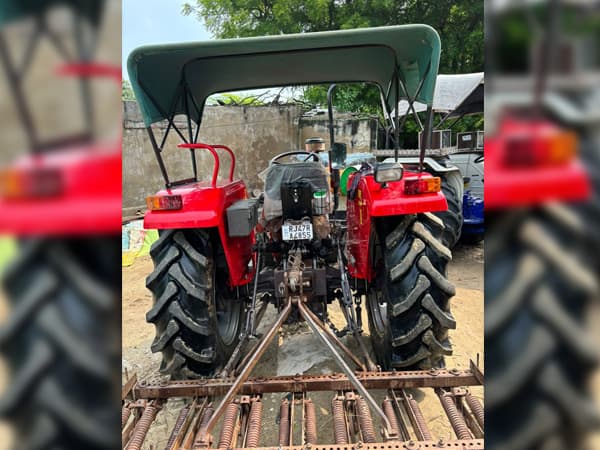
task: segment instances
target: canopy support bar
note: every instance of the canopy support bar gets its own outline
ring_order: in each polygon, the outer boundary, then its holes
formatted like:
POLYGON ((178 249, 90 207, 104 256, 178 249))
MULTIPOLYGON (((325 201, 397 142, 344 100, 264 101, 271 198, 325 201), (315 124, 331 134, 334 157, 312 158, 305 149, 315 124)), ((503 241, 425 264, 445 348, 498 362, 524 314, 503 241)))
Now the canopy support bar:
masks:
MULTIPOLYGON (((73 10, 72 15, 74 29, 75 51, 71 53, 63 41, 62 37, 49 27, 46 14, 39 13, 32 17, 34 25, 28 36, 21 58, 13 58, 4 35, 0 34, 0 61, 4 67, 10 87, 16 103, 16 107, 27 136, 29 146, 34 153, 39 153, 56 148, 55 142, 44 142, 40 141, 35 122, 23 89, 24 82, 42 37, 46 37, 58 55, 68 63, 89 61, 95 47, 97 31, 93 26, 90 43, 84 39, 84 28, 80 16, 73 10)), ((93 124, 93 112, 91 98, 91 93, 88 77, 81 77, 79 82, 87 130, 76 138, 87 140, 92 136, 93 124)))
POLYGON ((150 125, 147 129, 154 152, 158 162, 159 166, 167 187, 170 187, 170 183, 164 162, 161 155, 161 149, 158 145, 153 131, 150 125))

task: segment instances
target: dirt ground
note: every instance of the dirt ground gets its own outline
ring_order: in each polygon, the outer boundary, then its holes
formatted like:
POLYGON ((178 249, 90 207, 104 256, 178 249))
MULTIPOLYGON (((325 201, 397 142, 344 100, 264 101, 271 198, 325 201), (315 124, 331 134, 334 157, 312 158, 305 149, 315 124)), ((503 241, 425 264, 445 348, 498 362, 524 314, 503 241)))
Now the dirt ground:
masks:
MULTIPOLYGON (((456 285, 457 293, 452 302, 452 310, 457 322, 457 328, 450 335, 455 354, 447 358, 447 368, 467 368, 471 359, 475 360, 478 354, 483 365, 484 334, 483 324, 483 244, 475 246, 458 246, 454 251, 454 256, 449 266, 449 278, 456 285)), ((149 257, 141 257, 132 266, 123 268, 123 366, 129 373, 136 372, 140 378, 151 378, 157 375, 161 355, 153 355, 149 349, 154 333, 154 327, 146 323, 144 318, 152 303, 151 293, 145 288, 145 278, 152 269, 152 263, 149 257)), ((284 327, 277 343, 273 344, 263 357, 254 371, 252 376, 281 375, 303 373, 326 373, 339 372, 335 362, 305 325, 292 325, 284 327)), ((431 389, 414 389, 411 394, 418 400, 435 438, 453 439, 453 434, 438 400, 431 389)), ((158 447, 165 444, 178 412, 183 403, 179 401, 170 401, 159 415, 146 441, 146 449, 152 444, 158 447)), ((277 425, 277 414, 283 394, 263 396, 264 412, 260 445, 276 445, 277 425)), ((317 407, 319 442, 333 442, 330 406, 332 392, 310 394, 317 407)), ((260 327, 266 328, 275 317, 274 309, 269 307, 260 327)), ((341 312, 332 308, 333 322, 342 326, 341 312)), ((483 399, 483 388, 475 388, 471 390, 478 398, 483 399)), ((352 338, 347 337, 343 339, 350 348, 357 348, 352 338)), ((379 402, 386 393, 377 391, 373 394, 379 402)), ((363 323, 367 325, 366 314, 363 323)), ((368 329, 365 338, 368 342, 368 329)))

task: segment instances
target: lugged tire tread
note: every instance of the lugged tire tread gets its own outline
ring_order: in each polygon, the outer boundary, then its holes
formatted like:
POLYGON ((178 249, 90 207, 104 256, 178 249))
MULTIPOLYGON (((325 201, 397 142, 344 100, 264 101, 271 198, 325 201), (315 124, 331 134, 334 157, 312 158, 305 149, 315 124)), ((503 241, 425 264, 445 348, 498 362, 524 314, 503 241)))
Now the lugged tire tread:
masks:
MULTIPOLYGON (((443 367, 443 357, 452 353, 447 334, 448 329, 456 327, 456 323, 449 310, 448 300, 455 292, 454 287, 445 277, 447 263, 451 258, 451 252, 439 240, 443 227, 437 217, 432 220, 430 216, 419 215, 387 220, 376 223, 379 242, 385 242, 386 246, 382 248, 382 255, 385 267, 378 271, 380 278, 373 286, 381 286, 383 299, 387 307, 386 333, 377 330, 373 316, 373 305, 368 308, 372 341, 378 361, 385 370, 392 368, 411 369, 429 369, 435 367, 443 367)), ((380 295, 370 294, 369 303, 375 298, 382 299, 380 295)))
POLYGON ((447 280, 447 278, 436 269, 431 262, 431 261, 427 256, 423 256, 418 260, 417 264, 419 268, 429 275, 429 278, 443 291, 450 296, 454 296, 456 293, 454 285, 447 280))
POLYGON ((213 348, 208 348, 203 350, 204 354, 207 350, 210 355, 201 354, 195 351, 190 347, 179 337, 174 340, 173 344, 173 348, 181 353, 186 356, 198 362, 206 364, 210 364, 214 361, 215 357, 215 353, 213 348))
POLYGON ((47 301, 54 290, 58 285, 58 280, 50 271, 45 271, 37 276, 36 282, 28 286, 22 296, 22 300, 16 305, 13 308, 10 316, 0 329, 0 349, 10 343, 15 336, 47 301))
POLYGON ((178 292, 175 282, 169 281, 166 288, 160 295, 160 296, 151 309, 147 312, 146 317, 147 322, 155 323, 158 318, 160 314, 169 302, 176 296, 178 292))
POLYGON ((448 261, 452 260, 452 255, 450 249, 443 244, 432 235, 425 227, 421 222, 415 222, 412 227, 412 232, 416 235, 431 247, 439 256, 444 258, 448 261))
POLYGON ((155 353, 162 352, 160 371, 173 379, 194 378, 213 375, 227 357, 226 351, 216 351, 220 344, 216 320, 213 316, 215 308, 215 294, 216 290, 212 288, 215 263, 210 234, 204 230, 170 230, 162 233, 151 253, 155 268, 147 279, 147 286, 152 291, 154 300, 153 307, 146 313, 146 321, 155 325, 156 334, 151 346, 151 351, 155 353))
POLYGON ((564 204, 551 211, 546 206, 521 214, 506 212, 491 223, 497 223, 505 241, 486 250, 486 263, 495 269, 486 278, 486 350, 498 355, 492 360, 486 359, 486 446, 493 449, 543 448, 550 441, 555 445, 568 444, 564 448, 580 448, 589 432, 600 425, 600 415, 588 389, 589 379, 600 363, 597 341, 587 325, 589 307, 596 299, 593 274, 597 251, 581 228, 581 219, 588 210, 586 206, 564 204), (516 338, 524 342, 514 345, 516 338))
POLYGON ((422 302, 423 307, 429 311, 437 320, 443 327, 450 329, 456 329, 456 322, 450 311, 443 311, 439 306, 433 299, 430 294, 426 294, 422 302))
POLYGON ((420 274, 414 287, 406 297, 400 302, 394 304, 392 308, 392 315, 397 316, 409 310, 427 289, 429 288, 430 284, 429 279, 423 275, 420 274))
POLYGON ((208 336, 212 336, 212 331, 206 319, 197 319, 195 320, 186 313, 182 308, 178 302, 173 302, 169 307, 169 312, 171 316, 179 320, 179 322, 196 333, 201 335, 208 336), (202 320, 202 322, 198 322, 198 320, 202 320))
POLYGON ((19 253, 11 268, 1 276, 8 302, 12 305, 10 316, 0 329, 8 345, 2 346, 2 355, 8 364, 12 373, 9 386, 0 395, 0 418, 12 425, 16 433, 15 450, 46 450, 62 448, 105 450, 119 447, 121 441, 114 432, 118 426, 118 414, 111 414, 109 389, 117 393, 120 387, 114 373, 119 348, 115 345, 110 324, 118 322, 118 302, 120 291, 120 239, 116 236, 101 236, 86 238, 41 238, 21 240, 19 253), (83 322, 89 324, 91 328, 82 327, 83 322))
POLYGON ((189 242, 185 236, 180 230, 174 234, 174 241, 181 246, 181 247, 186 254, 203 268, 208 268, 208 259, 203 255, 196 250, 189 242))
POLYGON ((151 345, 151 351, 155 353, 163 351, 171 340, 175 336, 180 332, 180 328, 176 320, 170 319, 165 329, 165 331, 161 334, 157 334, 151 345))
POLYGON ((426 314, 422 314, 415 325, 403 335, 397 336, 392 339, 392 346, 396 347, 407 344, 415 339, 432 325, 432 321, 430 317, 426 314))
POLYGON ((459 194, 455 188, 447 181, 445 177, 442 177, 442 182, 441 189, 447 201, 448 206, 448 210, 444 211, 434 212, 433 214, 439 218, 444 223, 445 227, 441 235, 441 242, 448 248, 453 248, 458 241, 461 235, 463 220, 462 205, 463 201, 462 196, 458 198, 459 194))
POLYGON ((146 280, 146 285, 148 289, 152 290, 155 283, 170 269, 173 262, 180 256, 180 252, 178 248, 174 246, 170 246, 167 251, 163 258, 160 259, 158 263, 153 270, 146 280))

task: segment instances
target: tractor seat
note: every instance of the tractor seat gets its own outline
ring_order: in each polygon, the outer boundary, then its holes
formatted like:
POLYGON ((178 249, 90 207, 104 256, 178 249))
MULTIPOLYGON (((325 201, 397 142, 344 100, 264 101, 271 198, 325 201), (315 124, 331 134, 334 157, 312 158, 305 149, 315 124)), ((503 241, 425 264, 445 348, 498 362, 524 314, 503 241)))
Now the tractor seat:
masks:
POLYGON ((326 169, 320 162, 290 162, 292 163, 271 164, 267 170, 265 181, 264 214, 267 221, 282 216, 281 186, 285 183, 293 183, 302 181, 307 182, 311 185, 313 192, 318 191, 329 191, 329 177, 326 169))

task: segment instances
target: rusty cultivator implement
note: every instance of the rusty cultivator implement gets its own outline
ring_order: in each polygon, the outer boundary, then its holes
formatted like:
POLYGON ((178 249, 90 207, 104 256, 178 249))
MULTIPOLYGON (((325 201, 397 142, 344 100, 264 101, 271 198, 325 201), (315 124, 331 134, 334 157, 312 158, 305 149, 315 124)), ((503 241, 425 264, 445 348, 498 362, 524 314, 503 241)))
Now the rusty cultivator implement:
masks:
POLYGON ((274 450, 284 448, 314 450, 378 449, 382 450, 442 448, 463 449, 483 449, 484 412, 481 402, 469 391, 469 387, 483 385, 483 375, 477 364, 471 362, 469 370, 441 369, 385 372, 364 370, 369 363, 366 354, 364 363, 355 356, 296 299, 291 299, 271 327, 238 364, 227 364, 234 369, 218 378, 173 381, 128 379, 123 389, 122 436, 123 448, 127 450, 153 449, 176 450, 263 448, 274 450), (295 306, 311 329, 328 348, 341 369, 341 373, 250 378, 250 374, 295 306), (439 407, 453 431, 453 437, 437 436, 429 429, 428 422, 412 393, 413 388, 420 388, 439 399, 439 407), (168 428, 168 440, 149 438, 146 447, 142 446, 159 412, 168 401, 184 398, 185 402, 168 428), (273 433, 268 433, 264 422, 267 402, 277 414, 273 433), (327 408, 317 407, 310 393, 328 399, 327 408), (337 345, 357 367, 354 371, 338 351, 337 345), (324 417, 331 422, 320 427, 324 417))

